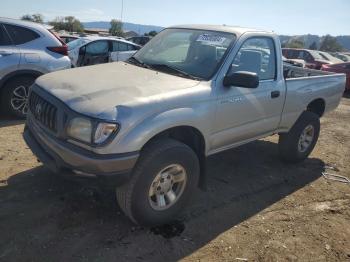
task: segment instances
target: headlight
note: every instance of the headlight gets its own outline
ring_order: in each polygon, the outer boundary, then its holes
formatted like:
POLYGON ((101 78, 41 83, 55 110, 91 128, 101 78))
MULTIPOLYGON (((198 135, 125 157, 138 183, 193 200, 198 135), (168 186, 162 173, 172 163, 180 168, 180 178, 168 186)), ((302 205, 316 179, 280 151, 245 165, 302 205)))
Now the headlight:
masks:
POLYGON ((69 124, 68 127, 67 131, 69 136, 76 139, 89 143, 91 143, 92 129, 92 125, 91 121, 85 118, 78 117, 72 119, 69 124))
POLYGON ((112 134, 117 131, 118 127, 116 124, 110 123, 99 123, 97 126, 94 137, 94 143, 96 144, 100 144, 106 141, 111 135, 112 134))

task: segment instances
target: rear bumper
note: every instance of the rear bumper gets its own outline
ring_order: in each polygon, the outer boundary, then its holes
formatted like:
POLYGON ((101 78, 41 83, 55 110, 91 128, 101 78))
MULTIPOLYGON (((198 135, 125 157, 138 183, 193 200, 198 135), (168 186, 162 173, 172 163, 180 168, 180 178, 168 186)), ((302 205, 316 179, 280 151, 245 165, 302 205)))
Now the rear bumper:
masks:
POLYGON ((24 139, 31 150, 42 163, 51 170, 56 173, 72 179, 81 178, 99 179, 105 181, 111 185, 120 185, 127 181, 140 153, 136 152, 123 154, 105 155, 96 154, 86 150, 68 146, 66 142, 63 143, 47 135, 28 118, 26 126, 23 135, 24 139))

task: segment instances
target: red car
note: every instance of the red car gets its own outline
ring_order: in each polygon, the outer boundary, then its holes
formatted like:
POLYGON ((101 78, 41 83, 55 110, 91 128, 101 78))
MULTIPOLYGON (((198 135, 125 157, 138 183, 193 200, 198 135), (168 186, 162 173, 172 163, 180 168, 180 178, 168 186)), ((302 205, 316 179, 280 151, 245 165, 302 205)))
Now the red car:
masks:
POLYGON ((291 48, 282 48, 282 52, 285 57, 289 59, 301 59, 305 61, 306 63, 306 67, 312 69, 317 69, 317 70, 321 69, 322 65, 326 64, 330 64, 332 63, 325 58, 325 57, 321 56, 319 52, 314 50, 303 49, 291 48))
POLYGON ((321 69, 321 70, 326 71, 338 73, 345 73, 347 77, 346 86, 346 91, 350 91, 350 62, 345 62, 347 63, 343 63, 328 65, 323 65, 321 69))

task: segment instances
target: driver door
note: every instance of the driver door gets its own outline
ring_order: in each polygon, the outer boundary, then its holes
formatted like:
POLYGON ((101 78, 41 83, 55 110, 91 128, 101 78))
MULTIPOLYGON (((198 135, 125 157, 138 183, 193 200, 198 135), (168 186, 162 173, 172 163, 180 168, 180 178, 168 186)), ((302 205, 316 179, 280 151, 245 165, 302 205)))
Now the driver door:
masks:
POLYGON ((213 151, 219 151, 240 143, 251 140, 269 133, 277 129, 279 122, 284 100, 283 95, 284 90, 282 81, 277 81, 277 72, 276 51, 274 40, 268 37, 252 37, 244 41, 234 59, 227 74, 240 71, 246 71, 256 73, 259 77, 259 86, 256 88, 246 88, 237 86, 225 87, 220 83, 218 87, 218 98, 217 111, 211 145, 213 151))
POLYGON ((109 49, 109 41, 107 40, 98 40, 81 47, 79 51, 78 66, 83 66, 99 64, 104 63, 108 63, 109 61, 110 54, 109 49))

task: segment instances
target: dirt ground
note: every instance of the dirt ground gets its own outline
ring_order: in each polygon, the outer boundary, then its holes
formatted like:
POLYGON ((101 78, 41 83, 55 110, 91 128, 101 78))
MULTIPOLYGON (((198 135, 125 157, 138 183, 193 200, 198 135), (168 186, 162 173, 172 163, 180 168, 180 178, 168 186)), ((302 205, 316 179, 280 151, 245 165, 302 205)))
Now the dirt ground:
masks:
POLYGON ((98 192, 64 180, 52 174, 38 163, 22 139, 23 121, 0 120, 0 261, 173 261, 177 260, 192 261, 350 261, 350 185, 325 179, 321 172, 327 172, 350 177, 350 98, 343 98, 340 108, 323 118, 320 139, 311 157, 301 164, 289 165, 279 162, 276 136, 255 142, 214 156, 209 159, 208 172, 209 176, 208 191, 197 191, 194 198, 179 220, 170 225, 152 229, 135 227, 121 212, 114 202, 112 196, 106 196, 98 192))

